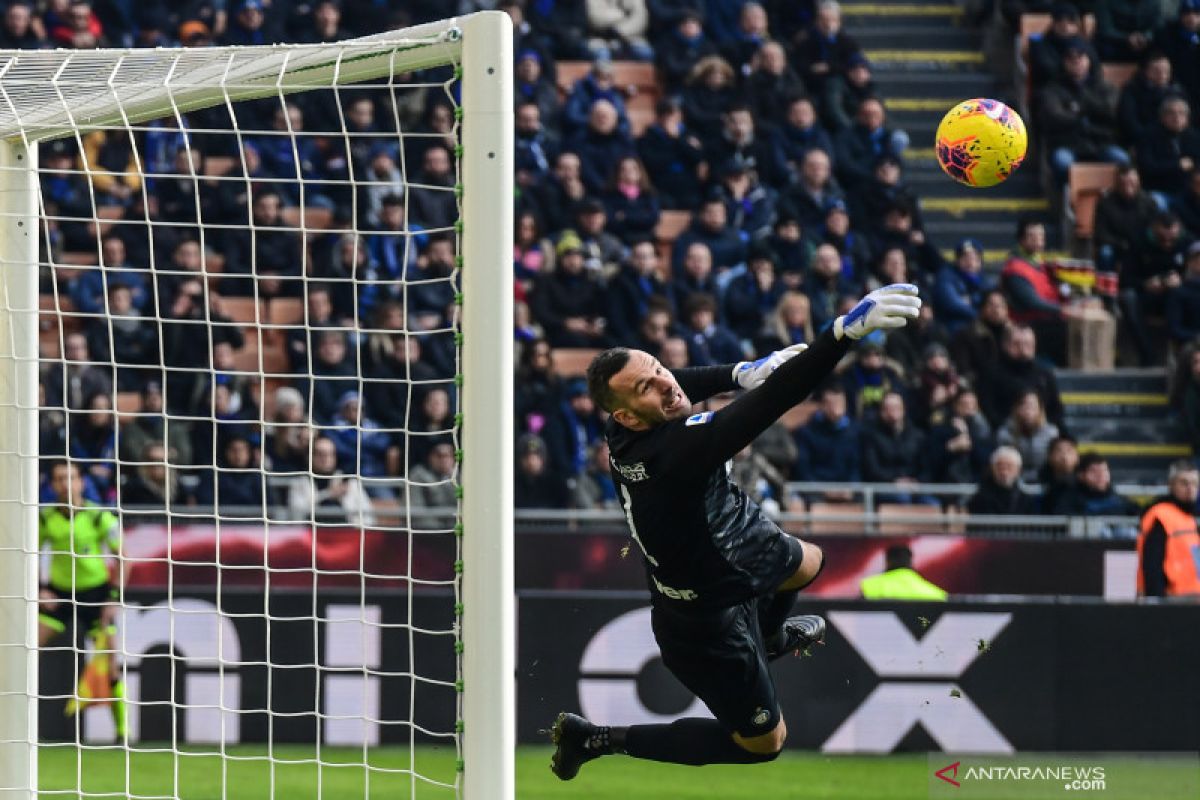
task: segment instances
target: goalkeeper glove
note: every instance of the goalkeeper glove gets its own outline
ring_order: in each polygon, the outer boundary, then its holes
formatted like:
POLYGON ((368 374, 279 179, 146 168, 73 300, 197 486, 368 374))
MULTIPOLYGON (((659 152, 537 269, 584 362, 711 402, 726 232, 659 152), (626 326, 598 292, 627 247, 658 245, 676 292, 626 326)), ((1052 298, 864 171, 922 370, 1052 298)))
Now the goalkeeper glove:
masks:
POLYGON ((839 340, 846 337, 856 340, 860 339, 879 329, 891 329, 903 327, 909 319, 917 318, 921 305, 917 286, 909 284, 892 284, 871 292, 846 314, 836 319, 833 325, 834 334, 839 340))
POLYGON ((744 389, 753 389, 760 385, 780 366, 785 363, 791 358, 807 349, 808 344, 796 344, 781 350, 775 351, 753 362, 740 362, 734 366, 732 378, 744 389))

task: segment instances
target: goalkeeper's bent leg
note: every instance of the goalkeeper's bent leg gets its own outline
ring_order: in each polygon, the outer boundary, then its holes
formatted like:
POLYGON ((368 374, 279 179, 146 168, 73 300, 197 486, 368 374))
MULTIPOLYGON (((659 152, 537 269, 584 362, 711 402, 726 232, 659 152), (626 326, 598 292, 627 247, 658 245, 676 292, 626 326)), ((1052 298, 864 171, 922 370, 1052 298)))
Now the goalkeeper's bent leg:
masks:
POLYGON ((760 606, 759 616, 760 628, 769 652, 779 652, 780 648, 772 646, 778 644, 783 624, 790 616, 799 592, 811 585, 819 576, 825 565, 825 557, 823 551, 814 544, 803 542, 803 557, 800 565, 792 576, 769 601, 760 606))
POLYGON ((759 736, 741 739, 742 745, 716 720, 703 718, 684 718, 668 724, 650 724, 611 729, 615 752, 622 752, 632 757, 649 760, 695 766, 714 764, 746 764, 774 761, 781 751, 787 728, 781 718, 773 732, 759 736))

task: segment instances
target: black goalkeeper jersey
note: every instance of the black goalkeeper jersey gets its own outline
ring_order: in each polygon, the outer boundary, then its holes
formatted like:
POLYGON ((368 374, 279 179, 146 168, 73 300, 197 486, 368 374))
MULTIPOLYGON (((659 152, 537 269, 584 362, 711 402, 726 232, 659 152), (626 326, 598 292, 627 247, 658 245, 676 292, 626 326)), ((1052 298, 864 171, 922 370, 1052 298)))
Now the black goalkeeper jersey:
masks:
MULTIPOLYGON (((729 460, 829 376, 850 345, 826 332, 807 350, 780 366, 760 387, 745 393, 720 411, 698 413, 642 431, 633 431, 610 419, 606 430, 613 476, 632 537, 641 549, 654 602, 707 607, 728 606, 775 589, 772 567, 786 556, 786 536, 729 477, 729 460)), ((693 404, 738 387, 732 376, 733 365, 684 369, 672 373, 693 404)))

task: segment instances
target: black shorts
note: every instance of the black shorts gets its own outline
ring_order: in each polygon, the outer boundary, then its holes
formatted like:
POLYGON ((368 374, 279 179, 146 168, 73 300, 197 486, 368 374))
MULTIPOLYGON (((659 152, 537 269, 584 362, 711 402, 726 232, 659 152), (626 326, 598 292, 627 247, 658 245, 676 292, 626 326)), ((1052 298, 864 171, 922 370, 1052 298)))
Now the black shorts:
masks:
POLYGON ((73 592, 61 590, 51 586, 44 587, 57 597, 56 607, 51 611, 40 610, 39 615, 41 621, 61 633, 72 627, 79 634, 87 634, 99 623, 103 607, 113 602, 113 589, 108 583, 95 588, 73 592))

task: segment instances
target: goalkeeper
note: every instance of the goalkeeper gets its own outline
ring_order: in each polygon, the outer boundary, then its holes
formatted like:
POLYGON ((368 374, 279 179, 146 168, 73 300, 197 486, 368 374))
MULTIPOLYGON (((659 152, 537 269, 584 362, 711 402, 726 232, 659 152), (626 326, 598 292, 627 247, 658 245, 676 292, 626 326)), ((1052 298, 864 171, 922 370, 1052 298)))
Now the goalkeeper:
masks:
MULTIPOLYGON (((104 552, 105 547, 114 558, 119 554, 119 521, 115 514, 97 507, 83 496, 83 479, 78 465, 58 460, 50 468, 50 488, 56 499, 56 504, 42 508, 39 514, 39 547, 50 549, 49 583, 41 589, 39 605, 39 646, 44 647, 69 629, 77 640, 80 631, 94 640, 96 653, 85 670, 79 689, 80 701, 110 702, 118 737, 123 737, 127 731, 124 681, 119 680, 111 643, 115 637, 115 601, 118 593, 110 578, 110 566, 104 552)), ((74 713, 80 703, 73 699, 68 705, 68 713, 74 713)))
POLYGON ((729 478, 726 462, 830 376, 852 342, 878 329, 899 328, 918 315, 921 303, 914 285, 896 284, 871 292, 809 347, 795 346, 754 362, 669 371, 646 352, 616 348, 599 354, 588 368, 589 391, 596 403, 611 413, 606 432, 612 469, 632 537, 642 551, 652 598, 652 626, 665 666, 709 707, 716 719, 686 718, 671 723, 620 727, 598 726, 575 714, 560 713, 550 732, 556 744, 551 769, 563 780, 574 778, 583 764, 599 756, 619 753, 642 759, 693 765, 771 761, 780 753, 787 733, 767 661, 824 639, 825 621, 815 614, 788 618, 798 592, 817 578, 825 562, 821 549, 783 533, 729 478), (720 411, 692 414, 692 404, 739 387, 751 390, 720 411))

